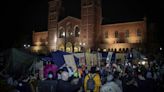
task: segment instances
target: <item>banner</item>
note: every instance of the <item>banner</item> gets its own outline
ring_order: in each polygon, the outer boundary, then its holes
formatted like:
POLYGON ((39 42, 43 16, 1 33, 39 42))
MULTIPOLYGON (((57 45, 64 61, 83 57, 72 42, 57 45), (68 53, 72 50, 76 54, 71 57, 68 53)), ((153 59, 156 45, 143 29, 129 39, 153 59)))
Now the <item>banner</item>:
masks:
POLYGON ((40 62, 36 62, 36 70, 39 70, 39 75, 40 79, 43 79, 44 77, 43 72, 44 74, 43 67, 43 61, 38 61, 40 62))
MULTIPOLYGON (((126 61, 125 60, 125 54, 123 53, 117 53, 116 56, 116 60, 119 59, 121 59, 121 61, 126 61)), ((122 63, 123 63, 124 62, 122 62, 122 63)))
POLYGON ((73 55, 79 59, 80 66, 81 65, 86 65, 86 58, 84 53, 74 53, 73 55))
POLYGON ((74 56, 72 55, 64 55, 64 59, 66 64, 71 67, 72 67, 73 70, 76 70, 77 68, 75 63, 74 56))
POLYGON ((106 63, 111 63, 113 52, 108 52, 107 58, 106 59, 106 63))

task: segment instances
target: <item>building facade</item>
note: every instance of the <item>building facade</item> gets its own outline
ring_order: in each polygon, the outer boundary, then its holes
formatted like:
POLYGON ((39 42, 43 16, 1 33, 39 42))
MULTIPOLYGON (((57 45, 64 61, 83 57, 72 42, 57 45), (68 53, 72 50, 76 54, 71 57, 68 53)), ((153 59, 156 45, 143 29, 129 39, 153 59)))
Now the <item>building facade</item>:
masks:
POLYGON ((89 51, 94 50, 115 51, 119 52, 124 51, 128 50, 126 49, 136 48, 140 49, 146 42, 146 30, 147 32, 146 25, 146 19, 144 19, 140 21, 127 22, 121 23, 108 24, 102 25, 102 15, 101 0, 81 0, 81 19, 76 18, 71 16, 68 16, 60 21, 58 21, 60 12, 59 10, 61 6, 62 2, 61 1, 63 0, 50 0, 49 3, 48 24, 48 31, 42 32, 33 32, 33 45, 33 50, 38 51, 45 47, 50 51, 57 50, 61 50, 69 52, 89 51), (39 43, 45 43, 43 44, 37 44, 39 43), (35 49, 34 48, 37 48, 37 50, 35 49))

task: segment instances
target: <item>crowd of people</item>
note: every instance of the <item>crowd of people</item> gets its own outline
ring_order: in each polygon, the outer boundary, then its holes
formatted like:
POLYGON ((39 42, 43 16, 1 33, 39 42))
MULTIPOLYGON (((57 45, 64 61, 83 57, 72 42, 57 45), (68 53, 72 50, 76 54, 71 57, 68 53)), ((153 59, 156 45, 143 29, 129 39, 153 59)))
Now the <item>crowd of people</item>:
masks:
MULTIPOLYGON (((119 60, 115 60, 117 61, 110 63, 106 63, 106 62, 100 66, 91 66, 90 68, 87 66, 77 66, 77 69, 73 70, 72 68, 67 65, 65 65, 54 72, 54 71, 49 72, 45 80, 56 80, 57 82, 56 92, 147 92, 162 92, 163 89, 164 91, 164 75, 163 71, 164 67, 164 63, 163 62, 159 63, 155 60, 148 60, 148 66, 146 66, 142 64, 134 63, 134 61, 133 60, 127 61, 123 63, 119 60)), ((17 91, 14 92, 34 92, 36 91, 37 81, 40 80, 38 73, 37 75, 30 75, 21 77, 18 81, 14 81, 10 76, 8 79, 8 84, 13 85, 14 85, 17 90, 17 91)))
POLYGON ((49 80, 54 80, 52 79, 58 80, 57 87, 57 92, 147 92, 145 91, 152 92, 161 92, 164 88, 164 80, 163 82, 164 76, 163 72, 164 64, 162 63, 158 64, 155 60, 151 61, 148 62, 148 66, 141 64, 137 64, 132 61, 128 61, 122 64, 120 60, 116 60, 116 62, 110 63, 105 63, 107 64, 100 66, 102 67, 97 66, 93 66, 89 69, 87 66, 83 67, 79 66, 78 69, 73 71, 71 67, 67 66, 67 65, 58 70, 56 74, 56 77, 53 76, 53 73, 48 74, 51 75, 48 79, 49 80))

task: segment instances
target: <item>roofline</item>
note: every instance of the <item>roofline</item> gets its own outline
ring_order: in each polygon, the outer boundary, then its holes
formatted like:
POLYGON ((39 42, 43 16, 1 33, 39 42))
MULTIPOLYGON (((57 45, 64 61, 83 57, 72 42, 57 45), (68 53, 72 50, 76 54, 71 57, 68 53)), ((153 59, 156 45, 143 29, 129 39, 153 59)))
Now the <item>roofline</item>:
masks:
POLYGON ((76 20, 81 21, 81 19, 70 16, 68 16, 58 22, 58 24, 59 24, 65 20, 69 18, 75 19, 76 20))
POLYGON ((119 25, 128 24, 132 24, 144 22, 144 20, 140 21, 138 21, 128 22, 116 23, 101 25, 104 26, 111 26, 115 25, 115 26, 119 25))

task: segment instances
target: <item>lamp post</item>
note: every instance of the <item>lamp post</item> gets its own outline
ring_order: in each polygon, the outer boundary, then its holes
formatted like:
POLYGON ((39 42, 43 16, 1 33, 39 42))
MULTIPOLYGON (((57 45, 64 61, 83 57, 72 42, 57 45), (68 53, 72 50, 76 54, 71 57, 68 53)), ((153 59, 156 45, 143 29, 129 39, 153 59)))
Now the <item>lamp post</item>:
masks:
POLYGON ((29 44, 24 44, 24 48, 26 49, 31 47, 30 46, 29 44))
POLYGON ((162 47, 160 47, 160 51, 162 51, 162 47))
POLYGON ((64 37, 64 50, 66 53, 66 32, 65 30, 62 34, 62 37, 64 37))
POLYGON ((30 51, 30 49, 31 45, 29 44, 24 44, 23 46, 25 50, 30 51))
POLYGON ((79 43, 81 52, 84 53, 84 58, 85 60, 84 61, 86 66, 86 56, 85 51, 85 47, 83 47, 87 44, 85 42, 81 42, 79 43))

